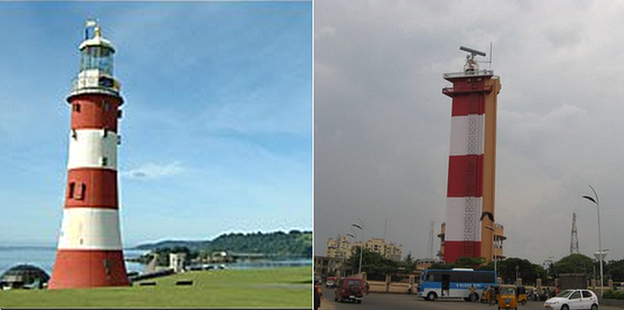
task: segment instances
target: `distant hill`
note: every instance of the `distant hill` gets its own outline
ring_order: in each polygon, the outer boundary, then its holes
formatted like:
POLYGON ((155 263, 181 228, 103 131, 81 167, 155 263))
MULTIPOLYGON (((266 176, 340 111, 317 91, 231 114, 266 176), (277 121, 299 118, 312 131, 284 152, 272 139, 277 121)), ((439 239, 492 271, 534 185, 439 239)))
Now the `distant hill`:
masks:
POLYGON ((223 234, 213 240, 196 241, 174 240, 167 240, 154 243, 142 244, 134 248, 141 250, 149 250, 154 251, 168 248, 185 247, 194 252, 198 252, 209 253, 219 251, 227 251, 241 253, 259 253, 264 254, 312 257, 312 232, 293 230, 287 233, 280 231, 268 233, 259 232, 246 234, 238 233, 223 234))

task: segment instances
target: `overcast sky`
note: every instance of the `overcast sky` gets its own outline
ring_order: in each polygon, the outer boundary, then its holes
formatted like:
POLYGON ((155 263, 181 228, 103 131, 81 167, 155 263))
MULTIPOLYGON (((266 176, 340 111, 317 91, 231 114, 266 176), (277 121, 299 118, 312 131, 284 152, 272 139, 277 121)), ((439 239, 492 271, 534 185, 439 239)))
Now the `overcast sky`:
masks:
MULTIPOLYGON (((603 247, 611 249, 606 259, 623 259, 622 220, 624 216, 624 103, 624 1, 339 1, 317 0, 315 4, 314 42, 315 46, 315 138, 315 250, 317 255, 325 255, 327 238, 350 232, 350 225, 360 218, 364 224, 364 233, 357 231, 359 238, 382 237, 403 245, 403 254, 410 252, 417 258, 426 258, 430 221, 435 221, 435 236, 445 218, 450 130, 451 99, 441 93, 442 88, 451 85, 442 78, 443 73, 462 71, 466 54, 458 49, 462 45, 489 52, 489 44, 493 43, 493 69, 503 85, 498 100, 496 220, 505 227, 507 239, 504 248, 506 256, 526 258, 540 264, 551 255, 556 260, 569 254, 572 214, 576 212, 580 252, 590 256, 599 249, 596 205, 580 197, 591 194, 589 183, 597 190, 600 199, 603 247)), ((439 249, 439 240, 436 236, 434 252, 439 249)))
POLYGON ((119 174, 122 233, 125 246, 164 239, 210 239, 229 232, 312 230, 312 2, 290 2, 0 2, 0 165, 2 169, 0 176, 0 245, 41 243, 54 246, 60 230, 67 176, 67 157, 70 127, 70 107, 66 102, 72 79, 77 75, 80 57, 78 47, 83 39, 86 18, 98 18, 103 35, 115 45, 115 75, 120 81, 125 102, 119 128, 122 142, 119 148, 119 174))

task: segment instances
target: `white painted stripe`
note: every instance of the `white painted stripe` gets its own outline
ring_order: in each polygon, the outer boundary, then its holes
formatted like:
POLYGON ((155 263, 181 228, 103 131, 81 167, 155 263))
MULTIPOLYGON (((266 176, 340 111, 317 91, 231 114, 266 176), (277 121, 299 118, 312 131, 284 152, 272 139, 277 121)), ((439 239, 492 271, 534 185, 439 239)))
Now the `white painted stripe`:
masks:
POLYGON ((93 208, 65 208, 63 218, 61 232, 59 239, 59 249, 90 250, 122 250, 119 222, 118 210, 113 209, 93 208))
POLYGON ((117 146, 118 138, 117 134, 111 131, 106 132, 102 129, 80 129, 74 130, 70 134, 68 169, 79 168, 101 168, 117 170, 117 146))
POLYGON ((447 209, 445 237, 445 241, 481 241, 481 225, 480 218, 482 210, 482 197, 449 197, 447 200, 447 209), (469 240, 465 239, 467 235, 472 236, 469 240))
POLYGON ((474 154, 484 154, 485 115, 471 114, 473 115, 461 116, 455 116, 451 118, 450 156, 474 154))

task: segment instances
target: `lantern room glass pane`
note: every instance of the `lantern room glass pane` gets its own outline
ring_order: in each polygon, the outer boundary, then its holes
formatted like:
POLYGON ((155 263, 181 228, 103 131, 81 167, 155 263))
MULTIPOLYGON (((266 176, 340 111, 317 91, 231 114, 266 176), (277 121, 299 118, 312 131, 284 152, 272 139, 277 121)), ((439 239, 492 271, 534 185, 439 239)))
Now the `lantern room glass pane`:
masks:
POLYGON ((95 69, 97 69, 109 75, 113 75, 113 53, 111 49, 107 47, 99 46, 90 46, 83 49, 81 57, 80 71, 95 69))

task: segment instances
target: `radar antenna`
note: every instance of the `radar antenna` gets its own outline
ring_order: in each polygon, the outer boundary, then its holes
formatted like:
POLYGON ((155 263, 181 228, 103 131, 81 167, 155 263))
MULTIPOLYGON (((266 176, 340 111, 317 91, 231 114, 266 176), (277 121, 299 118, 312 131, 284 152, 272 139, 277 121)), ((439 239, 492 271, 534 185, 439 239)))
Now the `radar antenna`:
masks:
POLYGON ((485 57, 487 53, 480 51, 468 47, 462 46, 460 46, 460 50, 470 53, 466 57, 466 63, 464 67, 465 72, 473 73, 479 71, 479 66, 477 60, 475 60, 476 55, 480 56, 485 57))

